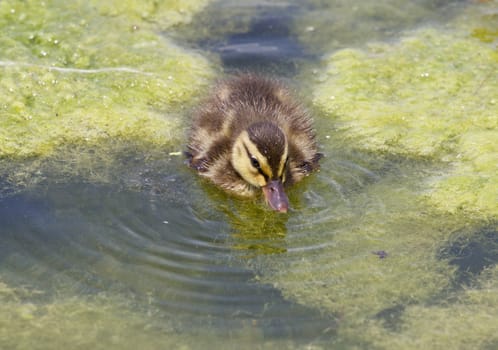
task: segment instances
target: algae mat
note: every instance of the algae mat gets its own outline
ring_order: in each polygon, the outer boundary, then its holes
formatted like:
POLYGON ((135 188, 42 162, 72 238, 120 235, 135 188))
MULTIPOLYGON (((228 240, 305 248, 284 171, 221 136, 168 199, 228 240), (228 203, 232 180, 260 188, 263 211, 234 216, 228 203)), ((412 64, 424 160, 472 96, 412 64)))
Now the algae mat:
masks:
MULTIPOLYGON (((322 171, 312 182, 314 194, 302 210, 309 221, 288 231, 287 256, 256 259, 262 271, 259 280, 279 287, 287 298, 337 316, 335 345, 347 347, 353 344, 361 348, 467 348, 471 344, 484 348, 496 346, 495 321, 490 310, 496 310, 496 299, 488 297, 495 292, 496 254, 496 245, 498 210, 498 75, 498 58, 491 23, 497 23, 496 1, 483 5, 481 12, 471 9, 444 29, 423 28, 404 34, 398 42, 369 44, 365 49, 345 49, 330 54, 323 59, 324 68, 314 68, 308 79, 312 79, 314 103, 322 114, 318 123, 324 151, 329 156, 323 161, 322 171), (350 187, 339 193, 335 188, 345 188, 332 169, 342 162, 341 147, 349 143, 354 150, 378 159, 377 178, 356 188, 350 187), (463 240, 469 244, 453 254, 463 254, 481 239, 484 232, 491 232, 491 243, 482 245, 485 263, 464 279, 454 259, 442 254, 457 232, 463 232, 463 240)), ((361 166, 361 158, 352 160, 361 166)))
POLYGON ((315 91, 315 101, 318 105, 336 118, 338 128, 344 130, 348 142, 354 142, 358 148, 368 151, 400 155, 420 159, 430 159, 446 163, 452 169, 444 176, 432 178, 427 185, 433 189, 427 195, 431 203, 437 207, 453 213, 462 211, 480 218, 498 217, 498 97, 498 54, 492 46, 465 33, 452 34, 429 29, 419 31, 405 37, 398 45, 371 45, 369 51, 343 50, 332 55, 327 60, 327 67, 323 82, 319 83, 315 91))
POLYGON ((203 56, 180 47, 163 35, 175 25, 191 21, 192 14, 206 6, 206 1, 164 1, 159 5, 152 1, 126 1, 117 6, 113 2, 15 1, 1 1, 0 6, 0 23, 2 30, 0 37, 0 106, 2 113, 0 124, 0 157, 19 158, 51 155, 60 145, 75 144, 92 144, 111 139, 146 142, 159 146, 171 145, 178 140, 179 113, 182 107, 197 94, 213 75, 213 68, 203 56))
MULTIPOLYGON (((250 342, 264 342, 263 333, 252 330, 250 325, 233 334, 233 338, 218 337, 208 330, 198 329, 194 332, 179 332, 178 328, 190 329, 192 323, 181 317, 165 317, 155 305, 143 305, 126 295, 120 295, 113 293, 102 293, 91 296, 73 296, 60 294, 56 299, 42 300, 46 297, 43 292, 26 288, 14 288, 0 281, 0 301, 3 305, 0 309, 0 345, 6 349, 129 349, 196 349, 200 347, 210 349, 231 348, 252 349, 250 342), (249 341, 240 343, 243 338, 249 341)), ((291 345, 284 340, 274 343, 276 348, 286 348, 291 345)))

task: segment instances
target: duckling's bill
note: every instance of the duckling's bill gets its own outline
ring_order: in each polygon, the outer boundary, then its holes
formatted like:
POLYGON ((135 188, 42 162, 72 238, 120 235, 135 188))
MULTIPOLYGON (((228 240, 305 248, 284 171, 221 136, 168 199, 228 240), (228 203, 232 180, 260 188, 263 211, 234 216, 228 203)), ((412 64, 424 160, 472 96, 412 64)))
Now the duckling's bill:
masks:
POLYGON ((289 205, 289 201, 284 189, 282 182, 279 180, 272 180, 266 185, 262 187, 263 193, 268 204, 272 209, 282 213, 286 213, 288 209, 289 205))

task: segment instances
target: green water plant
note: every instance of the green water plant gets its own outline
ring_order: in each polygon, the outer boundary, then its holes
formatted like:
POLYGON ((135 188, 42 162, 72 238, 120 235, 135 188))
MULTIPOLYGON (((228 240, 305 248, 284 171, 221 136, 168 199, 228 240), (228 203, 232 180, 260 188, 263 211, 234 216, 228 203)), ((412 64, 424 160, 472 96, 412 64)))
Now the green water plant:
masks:
MULTIPOLYGON (((498 344, 498 337, 495 330, 498 325, 495 315, 495 311, 498 306, 497 290, 498 270, 495 266, 483 271, 482 275, 474 286, 465 290, 455 298, 454 302, 448 305, 418 305, 408 306, 399 316, 397 329, 387 327, 384 320, 373 320, 369 321, 361 334, 361 338, 371 347, 381 348, 418 349, 422 347, 428 349, 439 349, 443 348, 462 349, 472 348, 479 349, 492 349, 498 344)), ((358 334, 350 329, 347 333, 358 340, 358 334)))
MULTIPOLYGON (((324 57, 324 69, 316 68, 312 76, 313 102, 327 120, 319 122, 324 151, 332 160, 325 158, 320 177, 332 176, 332 181, 313 181, 312 190, 326 203, 335 203, 332 207, 301 209, 307 223, 289 230, 287 251, 296 253, 280 257, 260 258, 264 267, 258 279, 276 286, 289 299, 338 317, 337 343, 368 348, 465 348, 472 343, 484 348, 496 346, 495 322, 490 321, 492 306, 494 261, 489 261, 485 271, 472 275, 480 281, 475 286, 463 288, 456 265, 438 253, 456 231, 466 226, 466 239, 479 236, 481 225, 495 222, 498 215, 498 114, 496 97, 498 93, 498 54, 489 41, 476 36, 471 27, 487 25, 481 15, 469 16, 464 27, 458 19, 448 30, 423 28, 405 34, 398 42, 370 44, 362 49, 343 49, 324 57), (377 178, 360 186, 341 189, 344 197, 340 202, 331 185, 335 179, 340 189, 342 182, 333 171, 336 145, 347 144, 360 153, 378 159, 377 178), (382 159, 393 160, 382 165, 382 159)), ((352 162, 360 164, 360 156, 352 162)))
POLYGON ((489 218, 498 216, 498 147, 496 141, 498 137, 498 81, 495 76, 498 66, 498 55, 492 46, 461 31, 455 33, 426 29, 406 35, 398 44, 373 44, 364 50, 345 49, 330 55, 326 60, 326 72, 321 76, 314 93, 314 102, 331 115, 347 140, 363 150, 437 161, 447 164, 448 170, 445 174, 429 179, 427 197, 434 206, 453 213, 460 210, 477 217, 489 218))
POLYGON ((104 139, 141 140, 158 145, 170 145, 177 140, 180 112, 213 75, 213 66, 202 56, 178 46, 165 33, 175 25, 190 21, 192 14, 205 7, 206 1, 168 1, 164 3, 127 1, 117 6, 112 2, 14 1, 0 2, 0 23, 2 30, 0 37, 0 108, 2 115, 0 122, 0 157, 19 158, 51 155, 60 145, 94 143, 104 139))

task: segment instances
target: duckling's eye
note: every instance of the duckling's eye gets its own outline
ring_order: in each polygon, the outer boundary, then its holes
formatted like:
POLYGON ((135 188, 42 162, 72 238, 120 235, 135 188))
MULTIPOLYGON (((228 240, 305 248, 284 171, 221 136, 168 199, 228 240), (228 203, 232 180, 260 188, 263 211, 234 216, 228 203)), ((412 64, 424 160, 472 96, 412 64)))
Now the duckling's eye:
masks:
POLYGON ((260 165, 259 161, 255 158, 257 157, 251 156, 251 163, 253 167, 259 170, 261 168, 260 165))

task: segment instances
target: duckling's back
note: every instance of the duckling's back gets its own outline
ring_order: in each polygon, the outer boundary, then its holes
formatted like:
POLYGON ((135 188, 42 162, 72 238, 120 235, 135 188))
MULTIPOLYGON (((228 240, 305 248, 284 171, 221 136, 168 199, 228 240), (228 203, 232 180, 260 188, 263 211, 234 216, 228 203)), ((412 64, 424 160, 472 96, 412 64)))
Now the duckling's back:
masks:
POLYGON ((285 134, 289 143, 289 156, 294 169, 294 177, 292 182, 297 181, 312 170, 318 167, 318 160, 320 156, 317 152, 315 137, 310 116, 285 87, 275 80, 251 74, 244 74, 222 82, 218 85, 213 94, 199 109, 195 115, 190 133, 187 153, 192 167, 209 177, 215 177, 208 174, 214 172, 213 167, 217 169, 225 167, 225 172, 231 172, 230 154, 235 138, 252 124, 263 121, 269 121, 279 126, 285 134))

